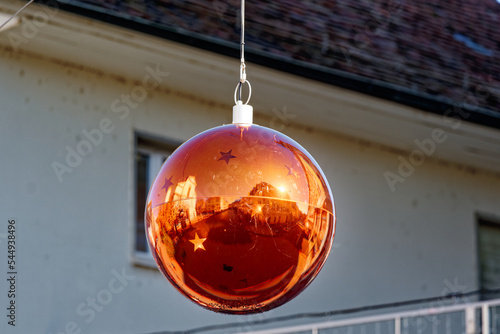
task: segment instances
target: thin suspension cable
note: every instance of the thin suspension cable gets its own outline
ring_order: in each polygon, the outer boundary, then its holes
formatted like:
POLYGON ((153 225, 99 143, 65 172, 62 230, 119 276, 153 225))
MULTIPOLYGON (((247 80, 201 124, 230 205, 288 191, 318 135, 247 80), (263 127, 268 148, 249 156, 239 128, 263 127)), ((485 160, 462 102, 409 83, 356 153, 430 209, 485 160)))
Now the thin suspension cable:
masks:
POLYGON ((246 79, 245 67, 244 49, 245 43, 245 0, 241 0, 241 46, 240 50, 241 62, 241 66, 242 70, 240 74, 240 80, 243 84, 244 83, 246 79))
POLYGON ((242 85, 246 82, 246 67, 244 54, 245 38, 245 0, 241 0, 241 31, 240 54, 241 61, 240 68, 240 81, 238 84, 238 100, 242 101, 241 100, 241 93, 242 85))
POLYGON ((15 17, 18 15, 34 1, 35 0, 31 0, 26 4, 14 14, 10 17, 3 23, 0 26, 0 30, 6 25, 15 17))
POLYGON ((250 83, 246 78, 246 68, 244 51, 245 45, 245 0, 241 0, 241 12, 240 16, 241 22, 240 28, 241 27, 240 53, 240 62, 241 60, 240 69, 240 79, 236 87, 235 92, 235 102, 237 105, 239 101, 241 104, 241 95, 242 87, 246 82, 249 87, 249 93, 248 98, 244 105, 248 105, 251 95, 251 87, 250 83))

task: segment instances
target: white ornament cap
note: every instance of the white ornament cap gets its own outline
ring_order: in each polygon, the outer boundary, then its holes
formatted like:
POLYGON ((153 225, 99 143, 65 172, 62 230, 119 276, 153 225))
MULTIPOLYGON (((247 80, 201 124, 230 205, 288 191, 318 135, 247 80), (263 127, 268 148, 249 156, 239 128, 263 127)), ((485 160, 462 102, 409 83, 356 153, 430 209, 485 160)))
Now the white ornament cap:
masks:
POLYGON ((240 100, 238 101, 237 101, 235 106, 233 106, 233 124, 242 125, 251 125, 253 122, 253 108, 251 105, 245 104, 240 100))

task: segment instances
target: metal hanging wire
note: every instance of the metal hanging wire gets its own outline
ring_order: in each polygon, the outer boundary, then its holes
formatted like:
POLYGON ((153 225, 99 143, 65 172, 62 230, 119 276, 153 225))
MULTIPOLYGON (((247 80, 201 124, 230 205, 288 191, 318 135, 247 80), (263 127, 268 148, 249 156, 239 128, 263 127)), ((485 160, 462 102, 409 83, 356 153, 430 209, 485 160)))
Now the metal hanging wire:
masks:
POLYGON ((240 53, 241 60, 240 71, 240 82, 243 83, 246 81, 246 68, 244 55, 245 37, 245 0, 241 0, 241 32, 240 53))
POLYGON ((240 53, 241 62, 240 67, 240 80, 236 88, 235 93, 235 101, 241 101, 241 92, 243 84, 247 83, 249 87, 249 95, 247 100, 245 104, 248 104, 251 96, 251 87, 250 83, 246 78, 246 68, 244 52, 245 46, 245 0, 241 0, 241 30, 240 53))

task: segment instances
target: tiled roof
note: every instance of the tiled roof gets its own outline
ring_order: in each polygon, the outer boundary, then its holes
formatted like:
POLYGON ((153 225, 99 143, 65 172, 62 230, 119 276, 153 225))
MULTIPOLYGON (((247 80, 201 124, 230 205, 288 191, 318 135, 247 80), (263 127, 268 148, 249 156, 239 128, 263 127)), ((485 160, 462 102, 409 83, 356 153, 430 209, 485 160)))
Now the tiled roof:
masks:
MULTIPOLYGON (((354 2, 345 0, 320 0, 310 1, 279 0, 273 1, 253 0, 246 3, 246 45, 248 49, 291 60, 296 60, 385 82, 413 93, 459 104, 466 103, 474 107, 481 107, 500 113, 500 35, 497 30, 500 22, 500 4, 492 0, 429 0, 424 2, 397 0, 359 0, 354 2)), ((71 4, 89 6, 127 19, 148 22, 152 25, 200 34, 237 44, 239 40, 239 16, 240 0, 140 0, 130 1, 108 0, 69 0, 71 4)))

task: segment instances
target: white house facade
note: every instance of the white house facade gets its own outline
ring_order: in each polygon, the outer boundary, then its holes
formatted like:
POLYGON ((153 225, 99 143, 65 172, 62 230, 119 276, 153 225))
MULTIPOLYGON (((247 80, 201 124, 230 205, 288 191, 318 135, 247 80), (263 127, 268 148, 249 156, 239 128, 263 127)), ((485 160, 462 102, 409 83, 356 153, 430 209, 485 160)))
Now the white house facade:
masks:
MULTIPOLYGON (((446 118, 388 101, 253 64, 248 58, 247 72, 253 88, 252 99, 256 123, 279 130, 303 145, 321 166, 332 188, 337 214, 337 231, 331 254, 320 274, 302 294, 283 306, 266 313, 250 316, 227 316, 202 309, 178 293, 158 271, 140 236, 146 191, 161 163, 176 146, 203 130, 231 122, 234 89, 239 77, 239 60, 90 19, 36 3, 25 10, 21 20, 0 32, 0 240, 2 277, 0 285, 1 333, 149 333, 165 331, 182 331, 209 325, 236 323, 241 325, 213 332, 238 333, 262 330, 253 321, 300 313, 328 311, 474 291, 487 287, 483 278, 492 273, 500 255, 488 255, 488 245, 500 245, 500 190, 500 129, 468 123, 466 110, 461 118, 446 118), (9 225, 15 225, 15 274, 8 274, 9 225), (9 276, 15 276, 15 297, 9 297, 9 276), (15 306, 15 318, 9 318, 11 301, 15 306)), ((19 1, 5 0, 0 5, 0 13, 11 14, 20 7, 19 1)), ((271 323, 265 328, 308 323, 312 319, 297 319, 291 322, 271 323)), ((477 295, 459 303, 478 301, 477 295)))

